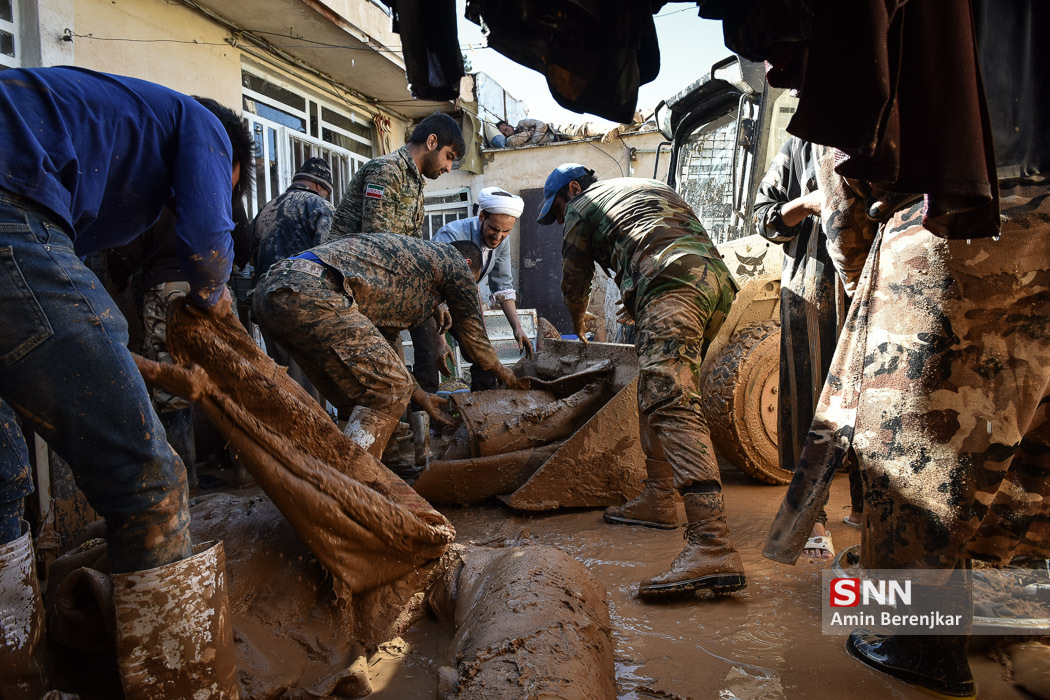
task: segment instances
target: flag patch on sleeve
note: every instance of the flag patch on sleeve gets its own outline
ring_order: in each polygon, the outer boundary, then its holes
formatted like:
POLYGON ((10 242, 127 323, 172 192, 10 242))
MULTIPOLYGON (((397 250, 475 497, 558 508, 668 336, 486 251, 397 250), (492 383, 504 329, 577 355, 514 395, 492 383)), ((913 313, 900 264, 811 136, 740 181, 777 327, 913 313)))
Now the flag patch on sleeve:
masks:
POLYGON ((375 185, 366 185, 364 193, 365 198, 382 199, 385 191, 385 186, 375 185))

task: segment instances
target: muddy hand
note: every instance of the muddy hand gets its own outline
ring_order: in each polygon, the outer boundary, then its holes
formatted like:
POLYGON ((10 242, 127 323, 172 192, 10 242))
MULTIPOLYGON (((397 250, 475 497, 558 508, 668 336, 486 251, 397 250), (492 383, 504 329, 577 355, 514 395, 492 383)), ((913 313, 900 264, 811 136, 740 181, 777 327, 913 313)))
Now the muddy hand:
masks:
POLYGON ((586 346, 589 342, 586 337, 587 333, 587 322, 597 318, 595 315, 589 312, 585 312, 578 316, 574 315, 573 322, 575 333, 582 344, 586 346))
POLYGON ((452 318, 450 312, 445 304, 440 304, 434 313, 433 316, 437 325, 437 331, 439 335, 442 335, 450 329, 452 325, 452 318))
POLYGON ((233 300, 229 288, 224 286, 221 294, 217 302, 212 307, 203 307, 203 311, 216 317, 231 315, 233 312, 233 300))
POLYGON ((532 344, 526 333, 520 328, 519 328, 514 331, 514 336, 519 348, 519 354, 524 353, 528 359, 534 356, 534 349, 532 344))
POLYGON ((445 339, 443 334, 438 336, 438 343, 436 348, 436 352, 438 363, 438 370, 444 377, 453 378, 453 372, 452 367, 454 363, 453 353, 451 348, 445 339))
POLYGON ((510 369, 502 365, 498 365, 494 372, 498 380, 506 385, 507 389, 528 389, 528 381, 519 380, 510 369))
POLYGON ((419 390, 414 394, 413 398, 430 416, 434 420, 445 425, 453 426, 457 425, 454 421, 442 411, 448 405, 448 399, 419 390))
POLYGON ((616 320, 618 324, 627 326, 630 325, 634 325, 634 320, 630 311, 625 305, 624 307, 622 300, 617 300, 616 305, 619 307, 616 313, 616 320))

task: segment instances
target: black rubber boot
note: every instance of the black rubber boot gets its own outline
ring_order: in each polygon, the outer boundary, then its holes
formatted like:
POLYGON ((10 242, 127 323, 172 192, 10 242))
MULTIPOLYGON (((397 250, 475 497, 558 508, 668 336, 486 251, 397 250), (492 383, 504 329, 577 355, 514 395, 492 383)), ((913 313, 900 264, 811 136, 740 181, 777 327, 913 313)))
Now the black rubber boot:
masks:
POLYGON ((872 668, 935 696, 950 698, 975 698, 975 687, 966 652, 967 635, 925 636, 899 635, 880 635, 861 629, 853 631, 847 641, 847 649, 852 656, 872 668))

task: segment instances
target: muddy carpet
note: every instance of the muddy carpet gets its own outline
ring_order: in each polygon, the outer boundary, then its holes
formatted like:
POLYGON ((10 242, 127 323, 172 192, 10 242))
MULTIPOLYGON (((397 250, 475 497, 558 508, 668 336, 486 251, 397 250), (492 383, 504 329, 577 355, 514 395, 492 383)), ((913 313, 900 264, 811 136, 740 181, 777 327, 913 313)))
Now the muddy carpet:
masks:
POLYGON ((399 578, 425 562, 441 557, 456 534, 448 521, 399 478, 341 433, 321 407, 257 346, 232 314, 210 315, 183 301, 172 306, 168 324, 169 351, 177 365, 160 364, 136 357, 145 380, 198 403, 311 551, 333 576, 336 595, 343 599, 399 578))

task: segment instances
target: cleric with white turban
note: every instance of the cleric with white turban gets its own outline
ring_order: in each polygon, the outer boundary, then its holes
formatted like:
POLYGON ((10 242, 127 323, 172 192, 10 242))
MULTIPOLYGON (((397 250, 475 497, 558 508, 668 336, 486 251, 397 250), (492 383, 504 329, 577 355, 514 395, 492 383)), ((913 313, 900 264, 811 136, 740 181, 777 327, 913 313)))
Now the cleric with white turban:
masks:
MULTIPOLYGON (((524 203, 521 198, 498 187, 487 187, 481 190, 478 199, 478 216, 451 222, 442 227, 433 237, 434 242, 450 242, 458 240, 469 240, 478 245, 482 252, 482 271, 479 283, 483 298, 491 304, 500 304, 512 328, 520 350, 531 356, 533 349, 529 338, 521 328, 516 309, 516 293, 513 286, 509 237, 524 208, 524 203)), ((478 385, 472 374, 472 385, 478 385)))

